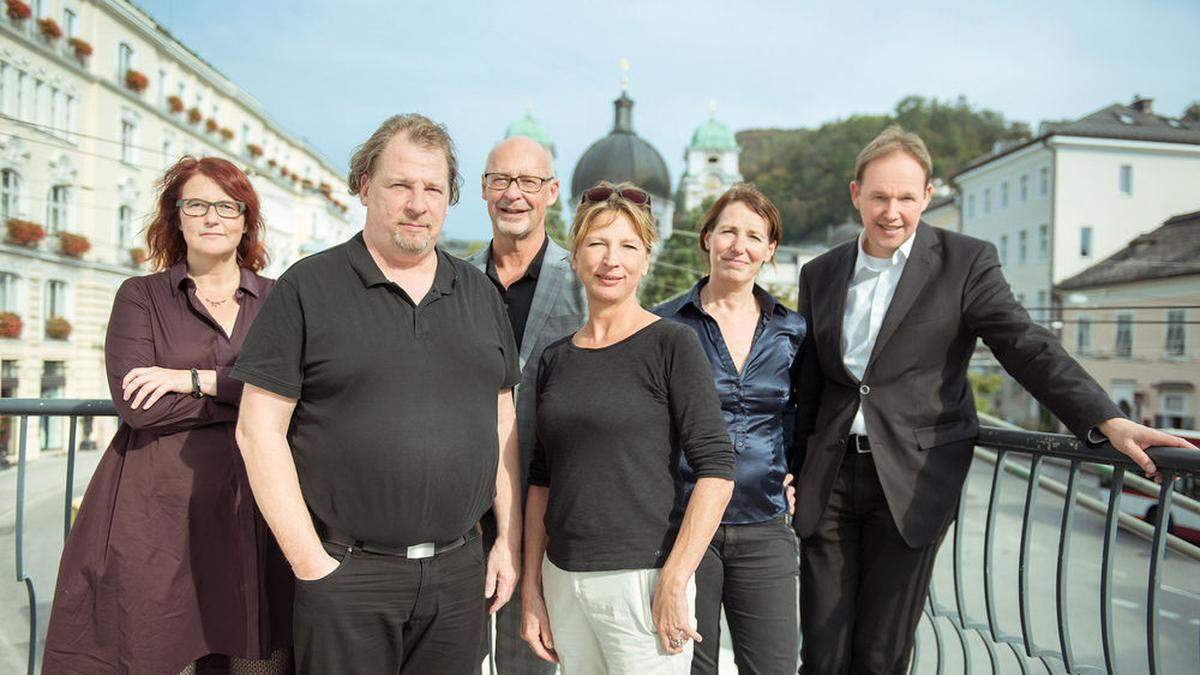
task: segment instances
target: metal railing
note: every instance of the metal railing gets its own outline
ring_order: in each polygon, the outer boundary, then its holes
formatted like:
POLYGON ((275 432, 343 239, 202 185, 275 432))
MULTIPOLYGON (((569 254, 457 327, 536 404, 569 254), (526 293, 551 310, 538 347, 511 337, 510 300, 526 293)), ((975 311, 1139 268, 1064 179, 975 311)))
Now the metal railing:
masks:
MULTIPOLYGON (((982 427, 975 460, 994 464, 987 501, 982 567, 985 611, 982 618, 968 611, 967 591, 975 590, 966 584, 965 544, 968 537, 963 522, 969 511, 969 485, 963 489, 951 545, 954 602, 948 605, 940 601, 937 583, 931 586, 923 623, 932 629, 937 673, 945 672, 949 660, 944 624, 948 623, 962 650, 962 673, 973 672, 971 643, 982 644, 992 673, 1001 673, 1001 650, 1008 649, 1023 674, 1030 672, 1030 660, 1037 660, 1047 672, 1116 672, 1113 599, 1114 558, 1118 547, 1117 530, 1129 516, 1120 513, 1119 506, 1127 471, 1135 466, 1110 448, 1089 449, 1072 437, 992 427, 982 427), (1069 619, 1069 563, 1077 504, 1086 499, 1080 493, 1079 478, 1085 463, 1112 467, 1107 505, 1095 506, 1105 514, 1099 595, 1103 665, 1084 665, 1075 656, 1069 619), (1033 516, 1040 490, 1047 481, 1042 469, 1052 457, 1066 460, 1067 479, 1059 528, 1055 594, 1057 642, 1051 647, 1034 640, 1030 591, 1030 556, 1033 516), (1020 620, 1019 635, 1002 630, 998 616, 996 543, 1001 534, 996 525, 1000 509, 1001 479, 1005 473, 1016 473, 1026 480, 1020 533, 1017 589, 1020 620), (1019 458, 1028 459, 1028 468, 1021 466, 1019 458)), ((79 419, 117 415, 110 400, 0 399, 0 416, 18 417, 14 538, 16 581, 25 585, 29 609, 27 673, 35 674, 38 654, 38 591, 25 566, 25 518, 28 426, 30 417, 69 417, 62 527, 64 542, 71 526, 79 419)), ((1146 599, 1146 637, 1149 673, 1179 672, 1186 664, 1163 665, 1158 630, 1161 582, 1165 551, 1168 546, 1200 560, 1200 549, 1168 534, 1165 525, 1175 497, 1174 477, 1200 478, 1200 453, 1174 448, 1154 448, 1148 451, 1164 477, 1151 539, 1146 599)), ((921 659, 922 643, 919 638, 913 660, 913 673, 921 659)))
MULTIPOLYGON (((1054 673, 1117 672, 1113 585, 1118 526, 1133 517, 1119 511, 1128 471, 1138 467, 1110 447, 1088 448, 1072 436, 982 426, 975 457, 993 464, 983 535, 982 577, 985 609, 982 618, 968 610, 967 592, 974 590, 964 583, 969 493, 970 483, 963 488, 951 542, 953 603, 941 602, 936 582, 931 586, 924 617, 934 636, 936 672, 946 672, 948 657, 943 625, 948 622, 961 648, 961 673, 973 672, 972 642, 983 646, 991 673, 1010 672, 1001 667, 1001 651, 1008 649, 1023 675, 1031 673, 1031 662, 1040 662, 1039 670, 1054 673), (1071 548, 1078 504, 1085 499, 1080 493, 1081 474, 1087 464, 1112 467, 1106 503, 1092 499, 1092 508, 1104 514, 1100 572, 1100 637, 1103 665, 1082 663, 1073 647, 1069 617, 1071 548), (1059 525, 1054 583, 1055 644, 1041 644, 1034 638, 1032 600, 1030 593, 1032 525, 1039 494, 1047 481, 1042 470, 1056 458, 1064 461, 1067 474, 1059 525), (1016 591, 1020 631, 1016 635, 1002 629, 998 611, 996 543, 1003 534, 997 529, 1002 478, 1008 472, 1025 478, 1018 551, 1016 591)), ((1185 663, 1163 664, 1159 627, 1163 567, 1167 544, 1191 560, 1200 560, 1200 548, 1168 533, 1166 524, 1176 495, 1175 478, 1186 478, 1194 482, 1200 475, 1200 452, 1162 446, 1147 450, 1163 478, 1152 530, 1146 587, 1145 642, 1147 655, 1145 673, 1182 673, 1200 663, 1200 641, 1188 667, 1185 663)), ((910 672, 916 673, 921 650, 918 640, 910 672)), ((1200 601, 1195 609, 1200 616, 1200 601)))

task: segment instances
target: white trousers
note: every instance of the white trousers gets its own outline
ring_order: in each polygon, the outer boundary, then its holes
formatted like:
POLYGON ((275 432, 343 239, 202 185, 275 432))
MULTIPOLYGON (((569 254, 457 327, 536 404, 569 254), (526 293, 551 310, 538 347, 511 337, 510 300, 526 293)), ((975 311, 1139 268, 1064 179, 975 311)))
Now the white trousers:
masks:
MULTIPOLYGON (((544 558, 542 569, 543 594, 563 675, 688 675, 691 671, 693 644, 689 639, 680 654, 668 654, 660 648, 652 616, 651 604, 659 574, 659 569, 641 569, 591 572, 572 572, 563 570, 544 558)), ((687 595, 690 624, 695 627, 695 578, 688 581, 687 595)))

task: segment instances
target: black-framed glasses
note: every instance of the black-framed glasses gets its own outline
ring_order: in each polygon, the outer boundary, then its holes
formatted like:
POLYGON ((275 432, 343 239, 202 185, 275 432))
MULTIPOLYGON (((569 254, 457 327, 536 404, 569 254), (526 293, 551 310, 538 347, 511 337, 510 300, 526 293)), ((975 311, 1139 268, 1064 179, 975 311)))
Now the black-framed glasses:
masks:
POLYGON ((596 186, 584 191, 581 196, 580 204, 604 202, 608 200, 615 194, 639 206, 651 207, 651 198, 649 194, 639 189, 628 187, 619 190, 610 186, 596 186))
POLYGON ((554 180, 554 176, 544 177, 529 175, 510 176, 502 173, 487 173, 483 174, 484 185, 489 189, 500 191, 506 190, 514 181, 522 192, 533 193, 540 191, 547 182, 554 180))
POLYGON ((201 217, 206 215, 211 207, 215 209, 218 216, 227 219, 233 219, 244 213, 246 209, 246 204, 240 201, 232 200, 227 200, 212 202, 200 199, 178 199, 176 204, 181 210, 183 214, 194 217, 201 217))

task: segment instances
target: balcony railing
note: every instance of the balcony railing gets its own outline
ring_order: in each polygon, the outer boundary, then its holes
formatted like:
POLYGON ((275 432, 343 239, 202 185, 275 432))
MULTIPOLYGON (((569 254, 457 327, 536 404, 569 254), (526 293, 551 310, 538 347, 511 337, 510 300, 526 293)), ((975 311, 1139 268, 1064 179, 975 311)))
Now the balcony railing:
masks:
MULTIPOLYGON (((1165 555, 1169 547, 1191 566, 1200 563, 1200 548, 1167 533, 1167 520, 1175 502, 1199 514, 1200 505, 1185 496, 1177 496, 1174 479, 1183 478, 1194 486, 1200 479, 1200 453, 1174 448, 1153 448, 1148 451, 1164 478, 1152 527, 1120 511, 1121 496, 1128 483, 1137 483, 1146 491, 1148 483, 1126 473, 1135 466, 1111 448, 1090 449, 1068 436, 983 426, 972 471, 990 473, 982 535, 981 585, 966 582, 974 552, 967 544, 981 533, 969 526, 980 497, 972 490, 988 481, 969 481, 962 494, 952 539, 939 555, 939 565, 949 562, 953 601, 942 601, 942 584, 935 575, 913 659, 912 672, 974 672, 974 655, 982 650, 989 673, 1013 672, 1006 665, 1014 660, 1023 674, 1035 667, 1050 672, 1119 672, 1115 634, 1114 593, 1115 561, 1120 548, 1134 545, 1117 537, 1119 527, 1150 538, 1144 631, 1145 661, 1143 670, 1153 673, 1187 672, 1200 662, 1200 646, 1192 639, 1189 654, 1165 662, 1160 641, 1161 596, 1165 555), (1102 663, 1086 664, 1077 656, 1069 615, 1071 603, 1072 535, 1079 530, 1076 516, 1081 504, 1104 517, 1098 595, 1102 663), (1039 492, 1058 483, 1046 475, 1047 467, 1066 471, 1062 512, 1058 520, 1054 585, 1055 641, 1035 640, 1036 604, 1040 599, 1031 592, 1033 532, 1039 492), (1013 632, 1002 627, 1001 605, 1013 596, 997 592, 1002 560, 996 549, 1018 539, 1016 594, 1019 619, 1013 632), (1006 474, 1025 482, 1019 534, 997 524, 1004 510, 1001 496, 1006 474), (1081 493, 1083 475, 1088 467, 1109 471, 1106 503, 1081 493), (983 592, 983 614, 971 610, 969 595, 983 592), (960 657, 953 656, 949 638, 957 638, 960 657), (922 638, 932 632, 933 644, 922 638)), ((0 416, 18 417, 14 542, 16 581, 24 584, 28 603, 27 673, 35 674, 39 648, 39 589, 47 596, 41 603, 47 607, 51 588, 37 589, 26 568, 27 448, 29 417, 69 417, 62 521, 63 540, 70 530, 76 466, 76 430, 79 419, 117 415, 109 400, 0 399, 0 416)), ((1200 619, 1200 593, 1188 611, 1200 619)))

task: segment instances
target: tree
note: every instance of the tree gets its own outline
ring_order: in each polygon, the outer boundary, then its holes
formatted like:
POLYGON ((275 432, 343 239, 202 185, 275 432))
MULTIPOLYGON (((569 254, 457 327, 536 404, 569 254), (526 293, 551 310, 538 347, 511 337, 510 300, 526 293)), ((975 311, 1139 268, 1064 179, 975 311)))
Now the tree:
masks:
POLYGON ((564 196, 560 194, 560 198, 546 210, 544 222, 547 235, 556 243, 565 248, 569 248, 568 241, 569 236, 568 227, 563 216, 562 197, 564 196))
POLYGON ((747 180, 755 183, 779 208, 783 222, 783 242, 792 243, 820 239, 827 226, 842 222, 853 215, 848 189, 858 151, 888 125, 897 124, 920 135, 925 141, 933 158, 933 176, 947 179, 971 160, 990 152, 996 141, 1028 138, 1031 133, 1027 124, 1006 122, 1002 114, 990 110, 973 108, 965 98, 944 101, 909 95, 897 103, 892 113, 881 115, 856 115, 824 124, 816 129, 775 129, 745 130, 736 135, 741 146, 740 169, 747 180))
POLYGON ((649 308, 686 291, 702 276, 707 273, 707 259, 698 246, 697 234, 701 217, 715 199, 710 197, 696 208, 674 219, 672 236, 663 241, 657 256, 652 263, 649 273, 642 283, 639 292, 639 297, 643 306, 649 308))
POLYGON ((1194 123, 1200 123, 1200 100, 1192 102, 1185 110, 1183 114, 1183 120, 1194 123))

